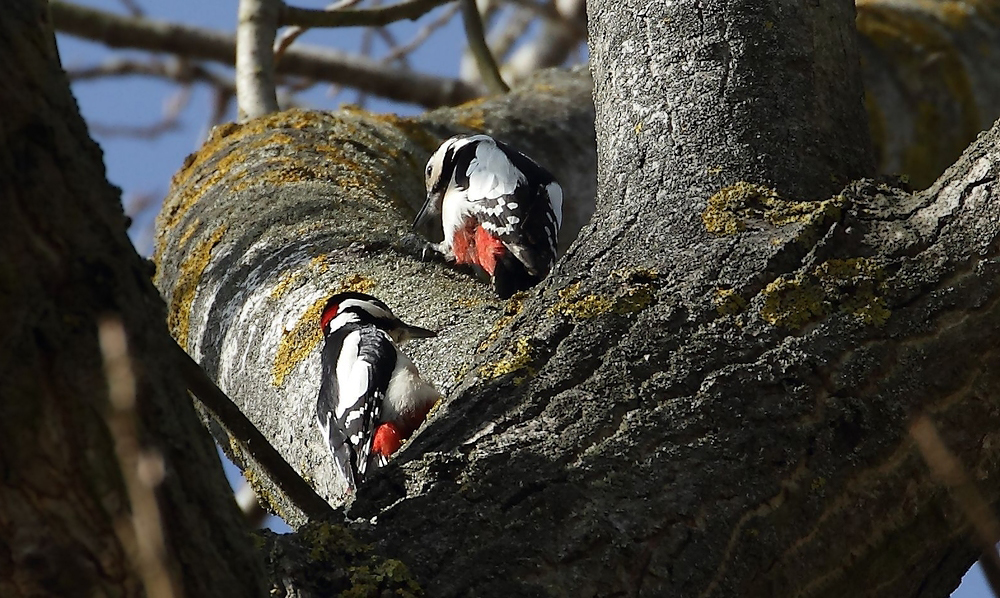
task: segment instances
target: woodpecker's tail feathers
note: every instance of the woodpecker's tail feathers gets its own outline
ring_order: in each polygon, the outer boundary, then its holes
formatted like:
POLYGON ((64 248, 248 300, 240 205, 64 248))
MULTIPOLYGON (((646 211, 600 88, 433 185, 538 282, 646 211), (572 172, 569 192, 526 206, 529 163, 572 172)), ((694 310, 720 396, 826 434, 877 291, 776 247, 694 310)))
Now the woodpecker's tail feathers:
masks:
POLYGON ((541 281, 544 276, 533 275, 514 254, 506 252, 498 259, 492 279, 494 288, 499 298, 507 299, 517 292, 530 289, 541 281))
POLYGON ((344 481, 348 493, 354 493, 357 488, 357 478, 354 465, 355 457, 352 446, 348 443, 340 430, 330 424, 329 420, 324 422, 323 416, 319 415, 317 419, 325 442, 334 459, 335 467, 344 481))

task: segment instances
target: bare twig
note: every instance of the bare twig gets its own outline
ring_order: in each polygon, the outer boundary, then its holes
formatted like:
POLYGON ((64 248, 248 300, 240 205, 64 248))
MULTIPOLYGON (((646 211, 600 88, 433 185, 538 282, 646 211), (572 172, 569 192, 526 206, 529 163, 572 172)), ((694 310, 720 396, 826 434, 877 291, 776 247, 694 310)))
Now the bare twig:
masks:
MULTIPOLYGON (((387 67, 377 62, 325 49, 296 46, 287 50, 282 60, 277 66, 278 73, 297 75, 317 80, 342 84, 393 100, 418 104, 429 108, 456 104, 479 97, 483 92, 480 88, 460 81, 387 67)), ((235 40, 233 36, 208 29, 142 18, 126 17, 57 0, 52 0, 49 5, 58 31, 103 43, 109 46, 171 53, 193 59, 214 61, 230 65, 234 64, 235 40)))
POLYGON ((217 74, 198 64, 192 64, 183 60, 142 60, 120 57, 114 57, 99 64, 87 66, 66 68, 66 74, 70 80, 76 82, 115 77, 142 76, 161 78, 181 83, 203 82, 235 94, 235 86, 232 80, 217 74))
POLYGON ((239 0, 238 19, 236 42, 236 74, 237 102, 241 120, 262 116, 279 110, 276 90, 274 56, 272 49, 277 31, 277 24, 280 0, 239 0))
POLYGON ((475 58, 479 71, 480 76, 488 88, 494 93, 505 93, 510 90, 501 76, 496 62, 489 48, 486 43, 481 16, 475 0, 459 0, 462 5, 463 22, 470 50, 475 58))
POLYGON ((386 56, 390 55, 394 57, 388 61, 384 58, 379 60, 384 64, 394 61, 398 62, 401 67, 409 69, 409 61, 406 53, 395 53, 395 51, 400 45, 398 41, 390 30, 384 27, 370 28, 374 35, 379 37, 385 44, 390 52, 386 56))
POLYGON ((437 7, 453 0, 408 0, 383 7, 366 9, 344 10, 329 9, 325 10, 307 9, 287 6, 281 11, 280 20, 281 25, 293 25, 310 28, 321 27, 384 26, 397 21, 406 20, 415 20, 437 7))
POLYGON ((494 29, 495 33, 491 33, 489 44, 494 56, 502 60, 516 43, 527 31, 534 19, 531 12, 514 6, 512 11, 505 21, 494 29))
POLYGON ((927 416, 921 416, 911 425, 910 432, 935 478, 949 488, 951 495, 972 525, 977 543, 982 552, 980 562, 985 576, 995 596, 1000 596, 1000 559, 995 546, 1000 537, 1000 524, 986 501, 955 456, 946 446, 940 436, 936 427, 927 416))
POLYGON ((164 118, 157 122, 149 125, 108 124, 91 121, 88 126, 92 134, 99 137, 115 138, 127 138, 148 140, 157 138, 166 133, 180 129, 181 125, 177 117, 164 118))
POLYGON ((126 194, 123 199, 123 206, 126 214, 133 218, 133 219, 145 212, 154 209, 158 210, 163 201, 163 194, 151 191, 144 192, 130 192, 126 194))
MULTIPOLYGON (((562 9, 552 2, 539 2, 535 0, 506 0, 512 4, 523 8, 551 22, 560 24, 571 30, 581 40, 585 40, 587 36, 585 9, 580 18, 574 18, 574 14, 565 14, 562 9)), ((569 8, 568 12, 576 12, 577 6, 574 2, 569 8)))
POLYGON ((382 58, 382 63, 388 63, 393 61, 412 52, 424 42, 429 36, 449 22, 460 9, 459 3, 453 3, 446 8, 438 17, 424 25, 414 36, 410 41, 395 48, 382 58))
POLYGON ((163 134, 180 128, 180 117, 183 110, 188 104, 191 96, 191 85, 184 85, 174 94, 166 102, 162 119, 151 125, 132 126, 126 125, 106 125, 93 122, 89 122, 89 128, 94 134, 111 137, 128 137, 144 139, 153 139, 163 134))
POLYGON ((313 490, 271 445, 255 426, 179 345, 174 344, 174 363, 179 369, 182 378, 189 389, 218 419, 230 435, 268 474, 271 479, 304 514, 311 519, 328 519, 335 513, 330 505, 313 490))
POLYGON ((518 46, 504 64, 504 73, 511 81, 519 81, 538 70, 549 67, 562 65, 576 48, 580 45, 582 39, 577 37, 563 22, 543 21, 539 30, 533 38, 518 46))
MULTIPOLYGON (((488 45, 494 58, 500 63, 504 62, 505 58, 515 44, 524 36, 536 16, 530 11, 513 6, 508 9, 504 19, 494 24, 489 33, 488 45)), ((475 59, 468 50, 463 53, 459 69, 461 79, 467 81, 479 81, 479 72, 475 59)), ((505 71, 507 67, 501 67, 501 74, 505 71)))
POLYGON ((162 481, 164 468, 161 455, 141 450, 136 419, 136 381, 129 357, 125 330, 120 318, 108 317, 98 323, 98 334, 112 410, 107 420, 128 494, 132 513, 131 522, 135 537, 137 553, 133 556, 147 595, 153 598, 170 598, 180 595, 177 581, 171 574, 168 563, 161 519, 153 488, 162 481))
MULTIPOLYGON (((292 26, 286 28, 278 37, 275 42, 274 55, 275 53, 275 62, 279 61, 284 52, 297 38, 310 29, 309 27, 299 26, 292 26)), ((344 9, 357 4, 361 0, 339 0, 326 6, 324 11, 335 11, 344 9)))
POLYGON ((146 13, 138 4, 135 0, 119 0, 122 4, 131 16, 142 16, 146 13))

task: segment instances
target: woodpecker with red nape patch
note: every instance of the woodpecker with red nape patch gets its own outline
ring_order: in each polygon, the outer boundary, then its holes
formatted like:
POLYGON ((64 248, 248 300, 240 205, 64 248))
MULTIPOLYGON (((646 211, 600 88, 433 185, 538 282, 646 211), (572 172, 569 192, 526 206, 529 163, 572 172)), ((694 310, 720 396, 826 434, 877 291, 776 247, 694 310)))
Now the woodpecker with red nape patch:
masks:
POLYGON ((550 173, 531 159, 507 145, 486 135, 452 137, 443 143, 430 158, 425 171, 427 198, 414 223, 414 228, 428 235, 441 225, 444 241, 428 245, 430 249, 459 264, 471 264, 482 269, 489 275, 498 295, 505 298, 535 285, 547 276, 556 259, 558 234, 562 219, 563 190, 550 173))
POLYGON ((380 467, 423 422, 432 406, 441 398, 436 389, 421 378, 415 365, 396 345, 404 340, 437 336, 434 331, 406 324, 396 317, 385 303, 370 295, 354 292, 343 292, 330 297, 322 313, 321 322, 325 344, 321 355, 322 378, 317 407, 318 424, 339 471, 345 479, 349 492, 353 492, 373 467, 380 467))

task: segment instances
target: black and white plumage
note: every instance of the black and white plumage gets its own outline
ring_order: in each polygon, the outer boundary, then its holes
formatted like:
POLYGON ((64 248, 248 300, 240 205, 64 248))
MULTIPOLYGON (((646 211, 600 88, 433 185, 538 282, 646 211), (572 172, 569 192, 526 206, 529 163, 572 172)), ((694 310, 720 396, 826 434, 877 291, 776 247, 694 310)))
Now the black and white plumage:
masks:
POLYGON ((381 301, 367 294, 348 292, 336 294, 328 300, 321 317, 325 345, 321 355, 322 377, 317 406, 318 425, 350 492, 354 491, 372 467, 383 466, 388 459, 424 420, 428 412, 440 396, 433 386, 422 380, 414 364, 395 344, 407 339, 436 336, 433 331, 405 324, 381 301))
POLYGON ((518 291, 532 287, 547 276, 557 257, 558 232, 562 222, 563 190, 550 173, 531 159, 507 145, 486 135, 452 137, 443 143, 429 159, 426 169, 427 198, 413 225, 427 235, 440 226, 444 241, 429 246, 450 260, 460 264, 474 264, 489 274, 499 297, 506 298, 518 291))

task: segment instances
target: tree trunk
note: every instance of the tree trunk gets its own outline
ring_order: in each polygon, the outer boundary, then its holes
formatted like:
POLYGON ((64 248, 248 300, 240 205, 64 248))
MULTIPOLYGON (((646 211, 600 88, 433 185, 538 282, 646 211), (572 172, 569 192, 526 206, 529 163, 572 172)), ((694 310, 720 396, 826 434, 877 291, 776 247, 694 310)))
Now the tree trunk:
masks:
POLYGON ((137 539, 130 524, 130 509, 107 421, 109 405, 97 335, 98 318, 108 315, 120 317, 126 328, 138 379, 136 411, 140 448, 157 452, 163 459, 166 475, 156 491, 167 543, 167 566, 187 596, 261 595, 260 563, 252 553, 212 443, 199 426, 184 386, 165 364, 172 343, 163 324, 165 309, 149 279, 148 269, 129 243, 118 193, 105 179, 100 149, 91 141, 60 67, 45 2, 10 0, 0 6, 0 139, 0 197, 4 198, 4 216, 0 220, 0 310, 5 317, 0 358, 0 590, 2 596, 42 596, 143 595, 143 586, 129 559, 136 554, 137 539))

